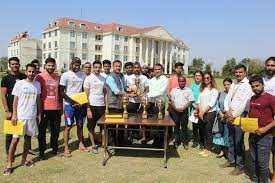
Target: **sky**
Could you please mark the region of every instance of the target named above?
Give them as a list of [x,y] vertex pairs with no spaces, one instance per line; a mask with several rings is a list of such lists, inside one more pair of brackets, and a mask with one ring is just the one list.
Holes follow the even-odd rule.
[[212,64],[213,68],[220,69],[227,59],[234,57],[239,60],[246,57],[257,58],[263,60],[270,56],[274,56],[275,30],[275,15],[274,10],[275,4],[275,0],[244,0],[240,1],[234,0],[150,0],[139,0],[135,1],[131,0],[102,0],[98,1],[84,0],[71,1],[67,0],[50,0],[44,1],[26,0],[24,1],[14,0],[12,1],[2,1],[0,8],[0,56],[7,56],[7,49],[9,40],[19,32],[28,31],[32,37],[42,38],[41,34],[44,27],[50,22],[58,17],[68,17],[88,20],[92,22],[103,23],[118,22],[116,23],[131,25],[140,27],[161,25],[175,37],[183,40],[190,48],[190,61],[196,57],[201,57],[208,63]]

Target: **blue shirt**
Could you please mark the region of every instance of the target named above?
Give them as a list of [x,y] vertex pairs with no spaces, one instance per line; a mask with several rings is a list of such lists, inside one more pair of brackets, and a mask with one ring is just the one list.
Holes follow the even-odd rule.
[[190,88],[191,88],[193,96],[194,96],[195,102],[196,103],[200,102],[197,100],[199,100],[200,90],[200,84],[193,83]]

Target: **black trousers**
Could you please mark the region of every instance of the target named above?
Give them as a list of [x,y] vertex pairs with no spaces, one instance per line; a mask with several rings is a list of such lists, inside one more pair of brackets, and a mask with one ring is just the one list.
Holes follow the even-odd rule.
[[104,106],[90,106],[90,107],[92,114],[92,119],[90,123],[88,120],[87,126],[88,130],[94,130],[95,126],[96,126],[97,122],[102,116],[103,114],[104,116],[105,110],[106,107]]
[[47,149],[46,140],[46,130],[49,123],[50,129],[50,147],[54,150],[52,151],[57,151],[58,149],[58,140],[60,131],[61,115],[61,111],[59,110],[44,110],[43,113],[42,120],[39,125],[39,135],[38,133],[39,149],[40,153],[45,153],[43,152]]
[[5,136],[5,147],[6,153],[7,155],[9,151],[9,147],[11,143],[13,136],[14,135],[8,134],[6,135]]

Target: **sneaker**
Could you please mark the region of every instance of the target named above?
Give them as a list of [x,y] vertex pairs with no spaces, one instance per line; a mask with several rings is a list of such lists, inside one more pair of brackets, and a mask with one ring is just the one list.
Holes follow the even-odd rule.
[[244,172],[244,170],[239,168],[235,168],[234,170],[229,173],[229,175],[237,176],[243,174]]
[[38,157],[40,161],[41,160],[46,160],[45,154],[40,152]]

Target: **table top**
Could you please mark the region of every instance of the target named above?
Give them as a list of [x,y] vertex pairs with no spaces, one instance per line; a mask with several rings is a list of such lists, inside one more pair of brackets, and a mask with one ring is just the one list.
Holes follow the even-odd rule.
[[141,117],[131,118],[131,117],[126,119],[122,118],[112,118],[111,120],[107,119],[107,121],[104,115],[98,120],[98,124],[101,125],[133,125],[150,126],[175,126],[175,124],[173,120],[168,116],[165,116],[164,119],[159,120],[157,119],[142,119]]

